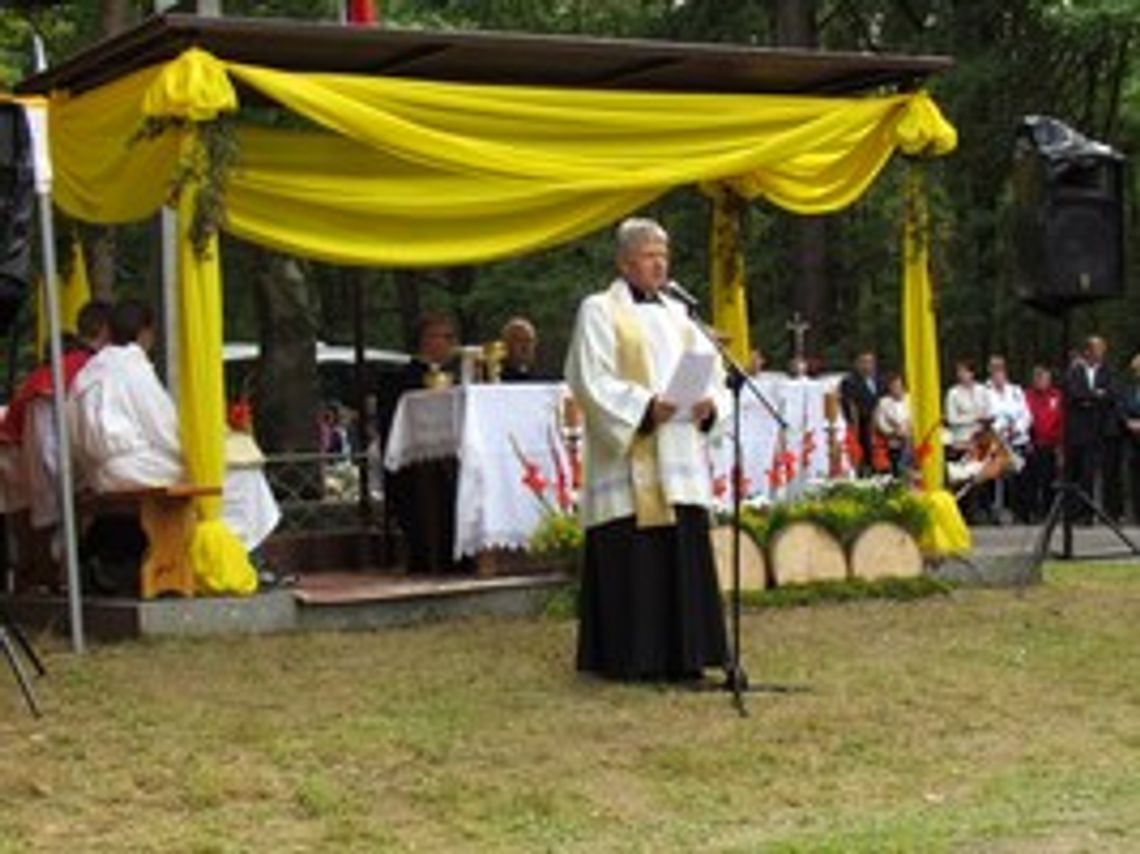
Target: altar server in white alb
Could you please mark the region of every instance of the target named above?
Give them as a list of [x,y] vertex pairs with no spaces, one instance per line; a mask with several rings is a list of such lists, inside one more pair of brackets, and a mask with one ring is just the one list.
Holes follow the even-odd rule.
[[154,315],[148,304],[128,298],[115,305],[111,317],[111,345],[104,347],[89,361],[74,383],[69,406],[71,430],[80,469],[96,493],[171,485],[185,480],[177,413],[173,402],[158,377],[147,353],[154,344]]
[[713,350],[681,305],[668,295],[669,249],[667,232],[651,219],[627,219],[617,229],[617,265],[620,275],[607,289],[586,298],[580,307],[566,365],[566,378],[585,413],[586,443],[585,481],[580,499],[586,539],[580,606],[578,669],[617,679],[681,681],[700,679],[706,667],[724,667],[727,659],[723,613],[708,535],[712,496],[706,438],[728,409],[720,367],[708,382],[706,394],[683,412],[662,396],[684,352]]
[[[148,354],[154,343],[154,315],[148,304],[127,298],[114,307],[111,318],[112,345],[103,348],[88,363],[75,382],[69,406],[70,421],[79,469],[96,492],[111,492],[172,485],[186,481],[178,415],[173,400],[160,381]],[[223,491],[225,519],[249,550],[255,548],[271,533],[280,519],[280,511],[262,470],[264,460],[251,437],[233,436],[227,442],[227,473]]]

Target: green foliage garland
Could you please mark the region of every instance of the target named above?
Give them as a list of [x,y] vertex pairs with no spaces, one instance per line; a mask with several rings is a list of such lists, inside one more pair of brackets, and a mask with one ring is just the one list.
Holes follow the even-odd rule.
[[889,480],[879,480],[829,483],[794,500],[776,504],[764,509],[746,508],[742,515],[742,527],[763,549],[779,530],[796,521],[812,521],[822,526],[843,545],[849,545],[864,529],[877,522],[889,522],[897,525],[918,538],[929,524],[927,512],[915,494],[901,482]]

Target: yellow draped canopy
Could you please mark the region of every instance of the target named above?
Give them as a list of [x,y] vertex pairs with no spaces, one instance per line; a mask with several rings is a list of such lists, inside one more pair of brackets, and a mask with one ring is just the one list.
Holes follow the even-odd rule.
[[[868,97],[684,94],[460,84],[404,79],[282,71],[222,61],[196,48],[165,64],[147,68],[79,96],[53,95],[50,116],[56,202],[71,216],[95,223],[119,223],[148,217],[162,205],[199,124],[238,109],[237,84],[305,119],[306,129],[237,125],[239,159],[227,182],[225,228],[237,236],[284,251],[340,264],[409,267],[484,262],[561,243],[603,226],[683,183],[703,183],[722,199],[764,197],[790,211],[815,214],[837,211],[860,197],[896,151],[911,155],[941,155],[954,149],[957,134],[925,92]],[[222,477],[221,304],[216,245],[203,252],[183,252],[183,376],[196,385],[182,396],[182,426],[191,474],[198,482],[218,484]],[[735,297],[723,301],[739,348],[747,343],[741,267],[721,264]],[[138,134],[146,119],[185,120],[153,138]],[[208,504],[202,516],[216,519],[217,508]],[[733,235],[730,222],[715,231]]]

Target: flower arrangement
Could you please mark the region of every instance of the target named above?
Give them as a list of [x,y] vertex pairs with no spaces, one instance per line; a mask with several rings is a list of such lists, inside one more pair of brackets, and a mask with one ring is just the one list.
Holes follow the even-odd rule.
[[813,521],[825,528],[843,544],[851,543],[862,530],[877,522],[888,522],[898,525],[916,538],[922,535],[928,524],[928,512],[918,497],[906,484],[887,476],[858,481],[825,482],[810,489],[797,499],[760,508],[749,507],[742,513],[742,526],[760,546],[766,545],[778,530],[795,521]]
[[229,427],[236,432],[253,433],[253,411],[250,402],[247,398],[242,397],[234,401],[230,406],[227,413],[227,422]]
[[513,435],[509,437],[511,446],[522,468],[521,483],[538,501],[543,511],[543,517],[531,536],[528,548],[532,553],[556,556],[570,556],[578,553],[584,545],[584,533],[576,512],[576,497],[580,482],[580,470],[572,456],[568,461],[560,451],[552,432],[548,442],[553,477],[544,476],[541,464],[526,455]]

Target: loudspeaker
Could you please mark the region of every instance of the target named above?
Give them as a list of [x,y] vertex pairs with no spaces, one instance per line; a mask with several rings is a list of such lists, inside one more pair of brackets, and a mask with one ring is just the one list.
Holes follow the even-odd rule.
[[1023,123],[1015,151],[1013,180],[1018,268],[1017,289],[1020,299],[1050,312],[1094,300],[1123,296],[1125,288],[1125,159],[1109,147],[1086,139],[1056,120],[1030,116]]
[[30,288],[29,275],[31,256],[32,224],[34,217],[35,196],[32,145],[25,112],[19,104],[0,102],[0,334],[7,334]]

